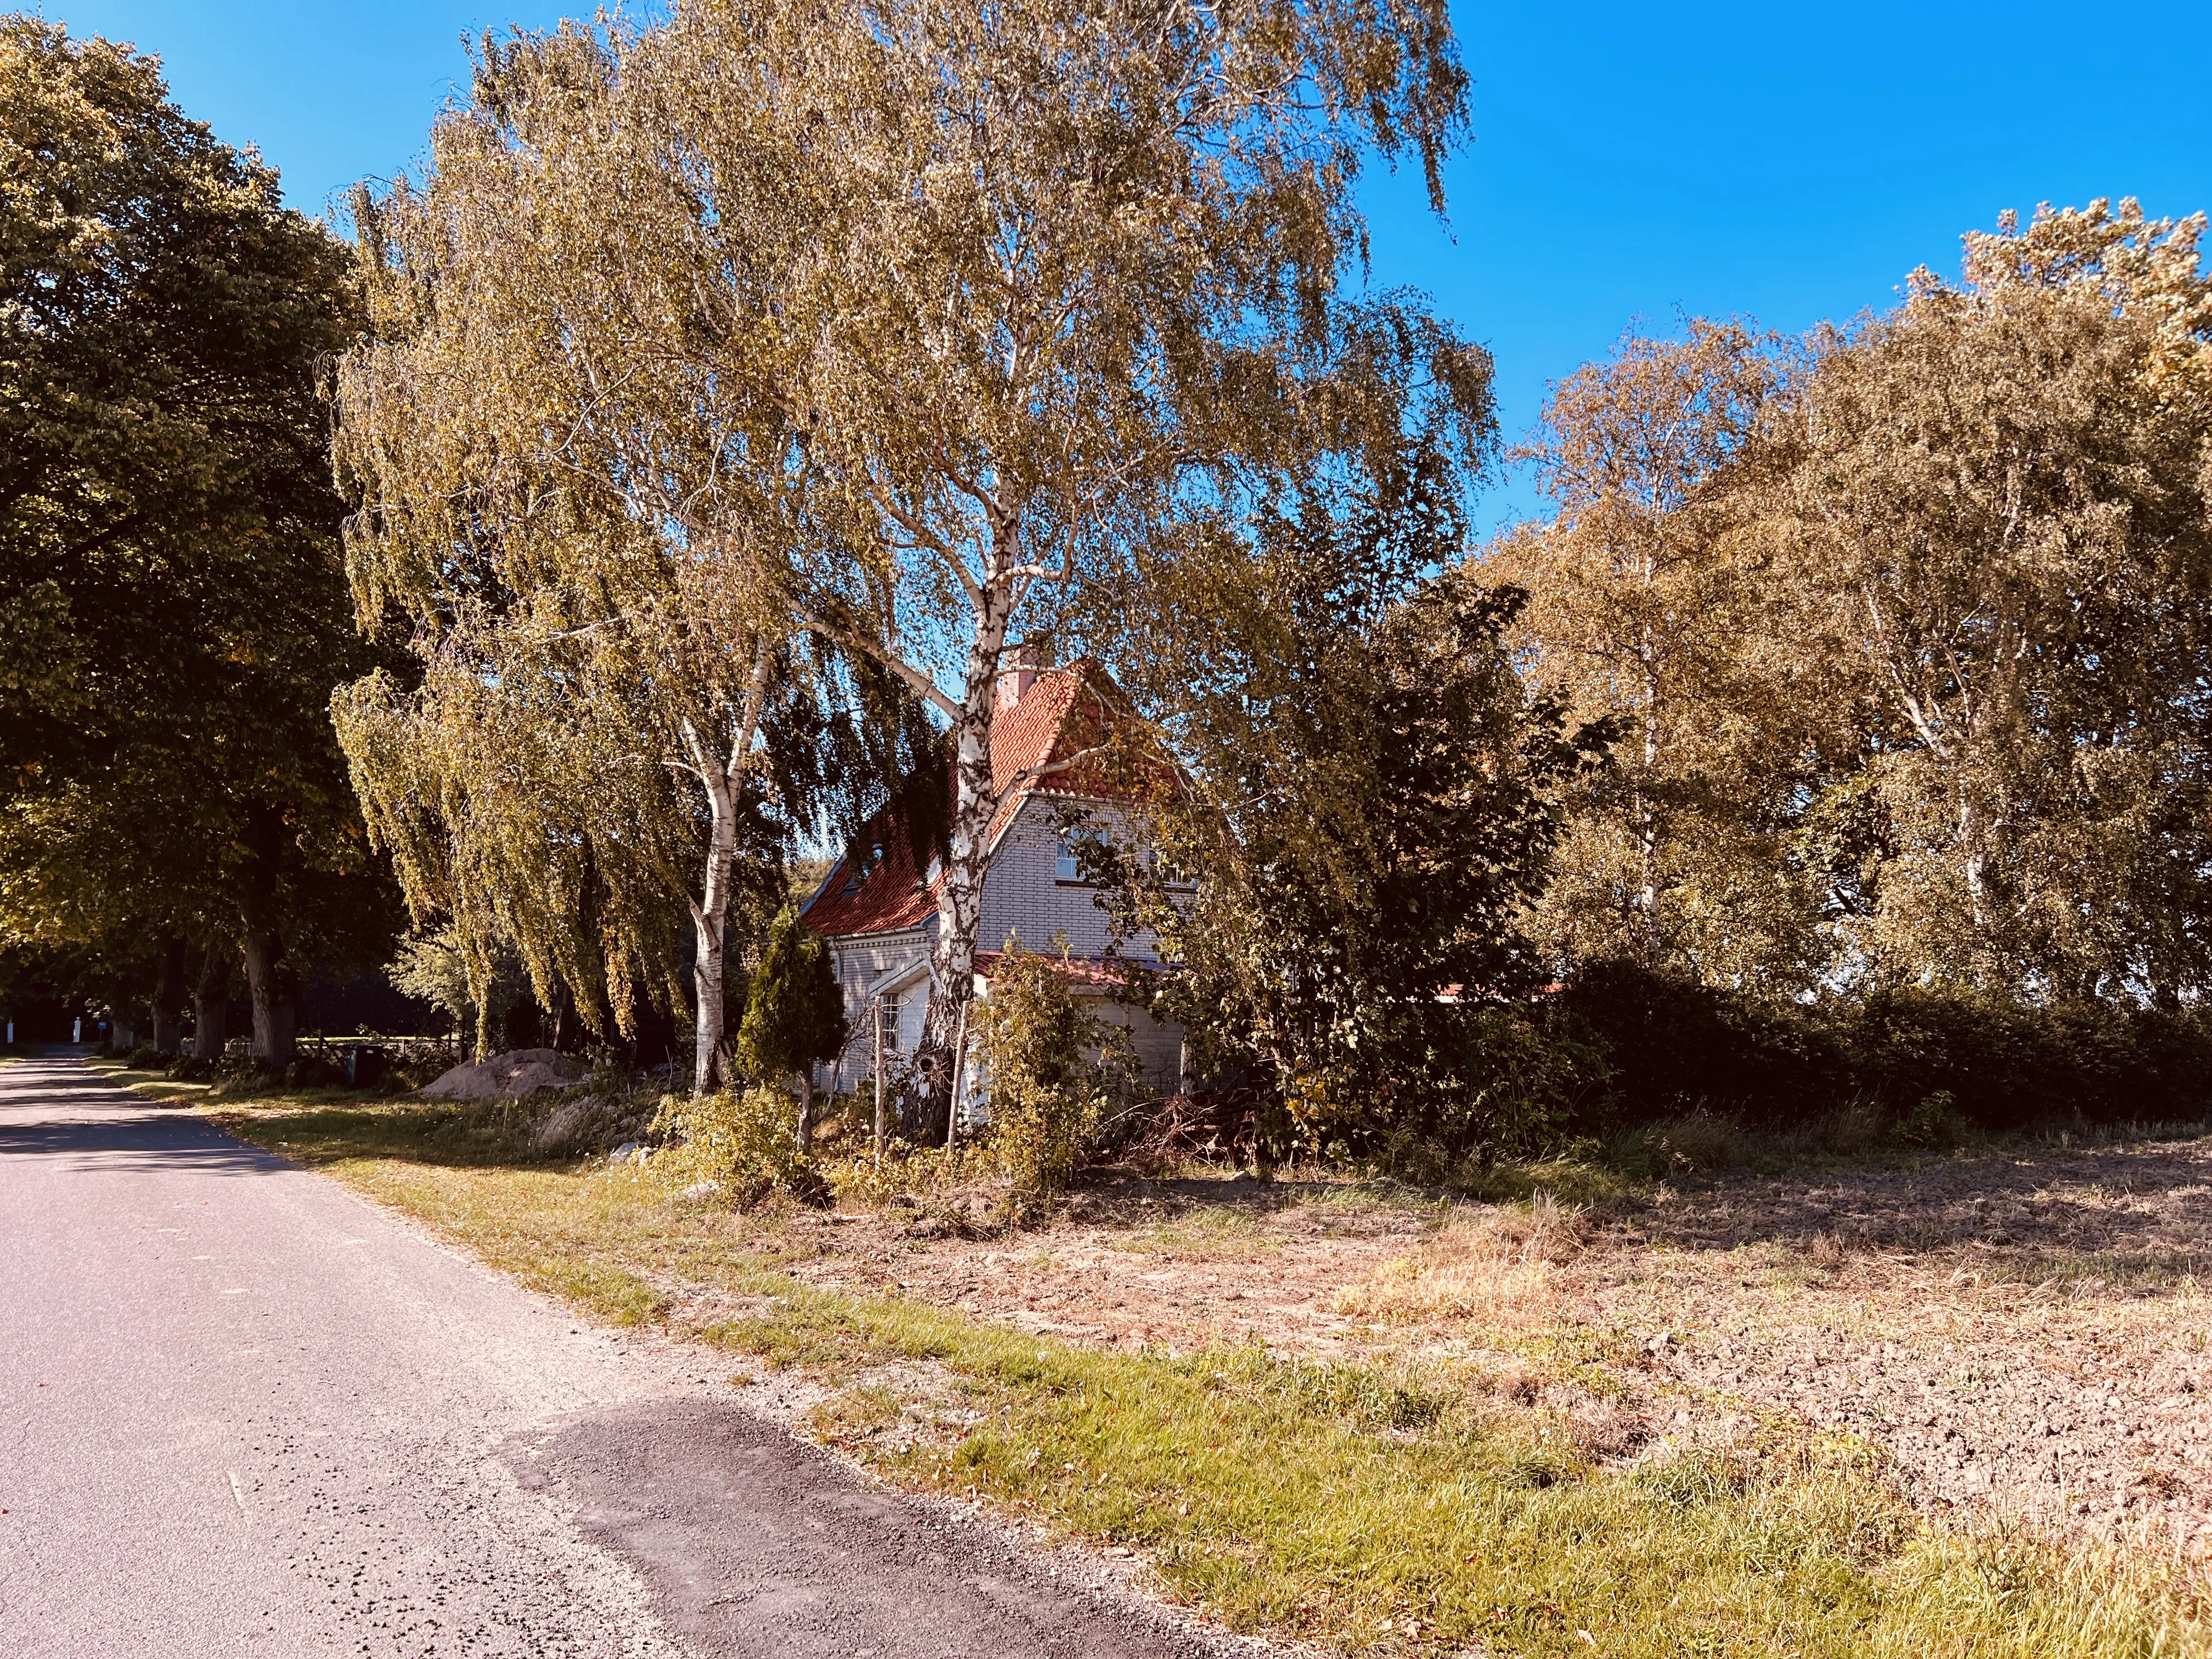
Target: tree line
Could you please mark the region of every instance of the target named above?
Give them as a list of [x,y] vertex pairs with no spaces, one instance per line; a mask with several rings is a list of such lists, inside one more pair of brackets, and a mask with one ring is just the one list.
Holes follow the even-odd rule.
[[1163,705],[1196,788],[1154,807],[1154,834],[1211,878],[1187,901],[1141,860],[1101,859],[1129,924],[1162,928],[1187,968],[1157,993],[1310,1137],[1483,1152],[1698,1109],[1803,1118],[1859,1097],[1899,1121],[1934,1099],[1988,1123],[2056,1113],[2192,1116],[2207,1105],[2208,719],[2212,711],[2211,289],[2198,261],[2204,219],[2152,220],[2131,201],[2039,212],[1968,236],[1958,280],[1917,270],[1896,308],[1792,340],[1737,319],[1688,319],[1669,337],[1634,336],[1556,386],[1522,457],[1553,509],[1472,550],[1446,502],[1405,488],[1310,519],[1264,521],[1214,579],[1267,602],[1219,605],[1154,655]]
[[[1799,1026],[1901,996],[2191,1020],[2204,990],[2208,293],[2192,221],[2100,203],[1970,235],[1957,281],[1917,272],[1898,307],[1801,340],[1698,319],[1568,376],[1520,452],[1501,450],[1487,355],[1413,296],[1365,286],[1358,179],[1376,160],[1418,163],[1441,210],[1441,163],[1466,134],[1468,82],[1443,5],[1303,0],[1199,11],[1034,3],[1004,8],[678,6],[665,19],[487,37],[418,173],[352,198],[348,240],[280,207],[274,173],[176,112],[150,59],[22,17],[0,33],[9,380],[0,923],[19,960],[70,958],[173,1018],[185,981],[248,981],[258,1055],[281,1066],[298,975],[314,962],[388,956],[404,921],[489,1009],[501,976],[610,1042],[657,1006],[688,1027],[695,1087],[732,1079],[745,989],[804,849],[837,843],[902,789],[942,874],[930,1019],[901,1124],[941,1133],[994,820],[1008,786],[988,764],[996,681],[1010,653],[1092,657],[1113,671],[1152,737],[1123,738],[1138,833],[1088,853],[1106,902],[1176,958],[1134,989],[1186,1025],[1207,1073],[1260,1100],[1263,1143],[1320,1136],[1485,1147],[1558,1132],[1656,1073],[1624,1009],[1725,1025],[1735,1054],[1826,1053],[1823,1089],[1862,1075]],[[1478,547],[1469,504],[1501,458],[1534,466],[1555,510]]]

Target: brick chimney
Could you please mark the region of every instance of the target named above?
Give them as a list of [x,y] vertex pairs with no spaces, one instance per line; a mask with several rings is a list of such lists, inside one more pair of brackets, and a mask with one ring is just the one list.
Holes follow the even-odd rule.
[[1039,652],[1035,643],[1025,643],[1009,649],[1001,658],[1001,670],[996,683],[996,708],[1002,712],[1016,706],[1036,679],[1039,671]]

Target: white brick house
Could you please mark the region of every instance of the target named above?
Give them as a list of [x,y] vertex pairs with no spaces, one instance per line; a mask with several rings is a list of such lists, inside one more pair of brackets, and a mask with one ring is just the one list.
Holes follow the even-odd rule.
[[[1182,1030],[1113,1000],[1108,918],[1078,870],[1061,825],[1073,821],[1111,838],[1122,813],[1098,766],[1079,765],[1018,788],[1000,810],[982,896],[976,993],[988,997],[990,970],[1010,933],[1027,950],[1050,951],[1056,934],[1066,939],[1078,994],[1097,998],[1099,1014],[1129,1030],[1146,1085],[1166,1093],[1180,1085]],[[872,1066],[872,1004],[880,998],[884,1006],[891,1049],[910,1055],[920,1042],[932,988],[932,957],[938,926],[935,867],[915,869],[911,836],[890,811],[874,819],[807,903],[804,920],[831,944],[852,1031],[846,1052],[819,1079],[832,1088],[853,1088]],[[1121,719],[1121,696],[1099,669],[1079,665],[1049,671],[1015,669],[1000,680],[992,745],[994,776],[1000,787],[1030,769],[1075,755],[1096,743],[1102,724]],[[1155,955],[1157,941],[1142,935],[1121,945],[1120,957],[1144,963]]]

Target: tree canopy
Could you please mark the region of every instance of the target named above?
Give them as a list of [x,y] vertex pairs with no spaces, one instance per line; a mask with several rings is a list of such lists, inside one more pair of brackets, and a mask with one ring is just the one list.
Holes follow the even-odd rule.
[[1557,704],[1528,695],[1504,641],[1528,595],[1482,580],[1460,556],[1458,515],[1437,475],[1418,473],[1366,501],[1310,501],[1297,516],[1263,516],[1249,539],[1224,543],[1177,574],[1191,592],[1158,619],[1175,634],[1154,663],[1180,778],[1149,804],[1129,844],[1094,853],[1111,878],[1127,932],[1152,928],[1176,969],[1164,980],[1155,1006],[1193,1030],[1200,1071],[1218,1078],[1256,1074],[1311,1131],[1456,1127],[1479,1137],[1504,1127],[1485,1094],[1488,1013],[1524,999],[1548,974],[1522,927],[1526,907],[1544,890],[1567,787],[1601,761],[1610,724],[1570,728]]
[[[1366,154],[1411,152],[1435,183],[1462,118],[1465,84],[1443,7],[1423,0],[1376,8],[1305,0],[1218,12],[1033,3],[1013,9],[679,4],[655,27],[612,23],[485,44],[472,103],[441,123],[430,173],[362,218],[393,294],[418,293],[428,332],[356,360],[341,379],[343,442],[369,489],[363,535],[424,549],[544,547],[524,526],[581,510],[632,526],[773,635],[772,616],[896,678],[944,721],[956,762],[933,1005],[914,1113],[942,1115],[951,1037],[971,966],[996,789],[987,757],[1001,658],[1023,638],[1115,645],[1123,592],[1202,526],[1312,471],[1369,465],[1422,428],[1449,434],[1471,459],[1488,436],[1488,361],[1406,300],[1351,300],[1340,285],[1363,245],[1351,188]],[[486,470],[483,488],[442,489],[461,465]]]
[[1520,626],[1535,678],[1635,723],[1618,776],[1579,809],[1547,910],[1563,956],[1623,955],[1699,980],[1788,995],[1940,981],[2025,1001],[2180,1001],[2208,987],[2208,738],[2212,738],[2212,289],[2199,264],[2202,218],[2168,222],[2103,201],[1968,235],[1959,280],[1917,272],[1899,307],[1784,352],[1730,325],[1692,325],[1684,343],[1639,342],[1561,386],[1540,447],[1561,512],[1502,543],[1490,566],[1537,595]]
[[0,903],[11,937],[105,951],[119,961],[165,953],[162,937],[222,938],[241,946],[255,1006],[257,1048],[276,1064],[289,1052],[293,985],[318,956],[380,956],[389,890],[371,860],[326,714],[330,687],[368,665],[347,611],[315,362],[346,342],[357,316],[345,251],[319,227],[283,207],[274,170],[219,142],[170,104],[155,61],[100,39],[71,40],[60,27],[15,15],[0,26]]

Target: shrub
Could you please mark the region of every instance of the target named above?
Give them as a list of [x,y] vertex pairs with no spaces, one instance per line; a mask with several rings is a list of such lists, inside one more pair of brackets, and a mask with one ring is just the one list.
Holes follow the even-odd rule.
[[1615,1122],[1638,1124],[1711,1112],[1754,1121],[1789,1121],[1850,1092],[1848,1064],[1834,1036],[1800,1007],[1770,1004],[1619,961],[1601,961],[1577,971],[1557,997],[1554,1015],[1577,1020],[1603,1054],[1609,1073],[1601,1107]]
[[1557,1012],[1583,1022],[1601,1046],[1611,1075],[1590,1127],[1618,1129],[1707,1112],[1764,1127],[1797,1127],[1850,1106],[1869,1110],[1894,1141],[1931,1147],[1955,1144],[1969,1129],[2009,1130],[2057,1118],[2102,1122],[2198,1120],[2212,1110],[2212,1020],[2195,1012],[2166,1013],[2098,1004],[2037,1008],[1952,988],[1905,988],[1808,1006],[1775,1003],[1609,961],[1583,969],[1554,1000]]
[[141,1042],[133,1047],[125,1056],[125,1066],[132,1069],[140,1070],[151,1069],[161,1065],[163,1058],[161,1051],[151,1042]]
[[285,1068],[284,1080],[289,1086],[298,1088],[332,1087],[343,1085],[347,1081],[343,1066],[321,1056],[302,1055],[296,1058]]
[[984,1079],[990,1127],[988,1146],[1019,1193],[1042,1195],[1066,1188],[1089,1157],[1103,1121],[1133,1094],[1135,1066],[1127,1031],[1086,1012],[1073,991],[1066,961],[1025,951],[1011,937],[992,976],[990,993],[970,1010],[970,1045]]
[[757,1085],[742,1091],[726,1091],[696,1097],[663,1097],[649,1133],[673,1142],[664,1156],[673,1173],[691,1182],[711,1182],[722,1188],[739,1207],[755,1207],[777,1191],[804,1203],[820,1204],[829,1196],[826,1183],[811,1159],[799,1151],[793,1132],[799,1108],[780,1088]]
[[834,1060],[845,1046],[848,1030],[842,998],[827,940],[806,933],[795,906],[787,905],[772,923],[759,964],[746,989],[747,1004],[733,1043],[733,1058],[741,1071],[771,1082],[795,1077],[801,1097],[795,1137],[802,1148],[809,1144],[814,1124],[812,1066]]
[[1950,1091],[1939,1090],[1923,1097],[1898,1121],[1893,1132],[1896,1139],[1904,1146],[1929,1150],[1942,1150],[1960,1144],[1966,1136],[1967,1126],[1957,1109],[1955,1101]]
[[1497,1159],[1536,1155],[1554,1147],[1603,1095],[1608,1073],[1602,1052],[1573,1018],[1521,1005],[1437,1005],[1419,1055],[1407,1060],[1407,1082],[1383,1103],[1353,1102],[1322,1126],[1332,1139],[1400,1177],[1425,1184],[1447,1182],[1470,1165],[1486,1168]]
[[166,1068],[166,1075],[174,1080],[195,1082],[210,1081],[219,1075],[221,1061],[214,1058],[205,1058],[191,1054],[179,1054]]

